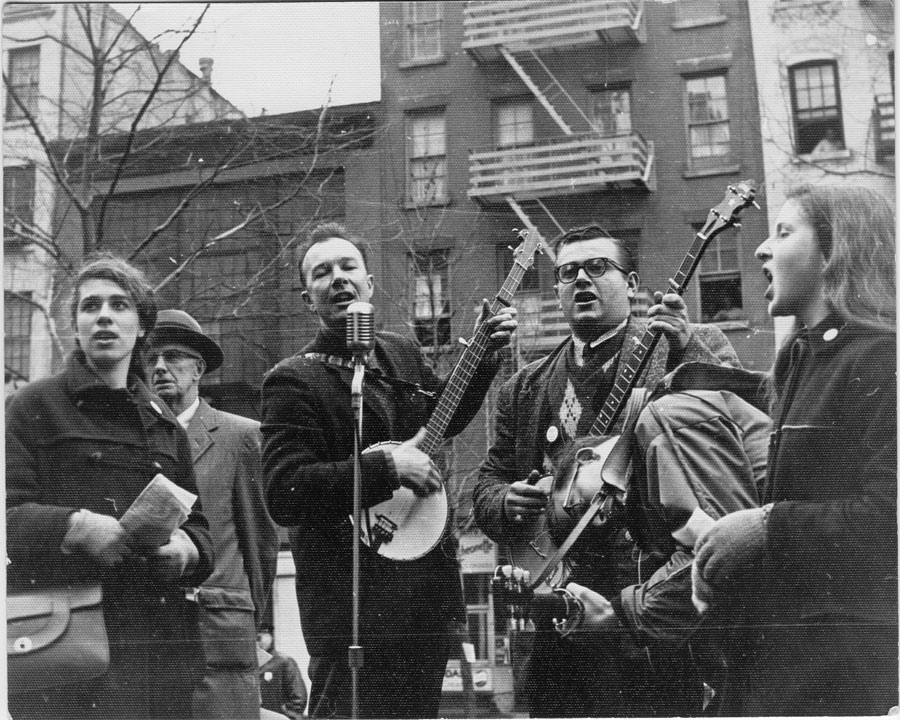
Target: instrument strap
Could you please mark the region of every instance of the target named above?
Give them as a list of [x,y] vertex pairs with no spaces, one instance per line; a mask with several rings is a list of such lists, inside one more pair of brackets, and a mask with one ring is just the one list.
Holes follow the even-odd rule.
[[[614,495],[610,493],[605,493],[601,490],[597,492],[582,517],[553,555],[546,562],[537,577],[529,586],[532,590],[538,587],[550,577],[586,528],[593,520],[605,503],[613,501]],[[644,406],[648,393],[646,388],[634,388],[631,393],[626,404],[621,442],[627,442],[626,435],[630,435]]]

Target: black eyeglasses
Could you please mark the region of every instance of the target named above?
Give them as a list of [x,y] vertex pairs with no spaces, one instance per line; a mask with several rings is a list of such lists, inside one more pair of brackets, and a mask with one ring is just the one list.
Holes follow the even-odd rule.
[[556,267],[554,273],[557,281],[564,284],[568,284],[573,282],[577,279],[580,269],[584,268],[589,277],[599,277],[605,274],[608,264],[624,273],[628,272],[623,266],[609,258],[603,257],[595,257],[587,260],[582,263],[576,262],[569,262]]
[[162,352],[151,351],[146,354],[146,359],[149,364],[155,364],[161,356],[166,364],[178,364],[189,359],[198,360],[202,359],[198,356],[175,350],[167,350]]

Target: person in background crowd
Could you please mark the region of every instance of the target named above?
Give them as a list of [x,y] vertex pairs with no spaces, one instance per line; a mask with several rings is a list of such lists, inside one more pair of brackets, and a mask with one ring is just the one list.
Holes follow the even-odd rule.
[[743,510],[719,519],[696,541],[693,574],[694,602],[711,624],[733,627],[722,715],[885,715],[898,704],[897,493],[895,215],[888,203],[870,190],[842,187],[802,187],[790,192],[775,221],[773,233],[755,250],[769,284],[765,294],[772,317],[794,316],[795,328],[778,352],[773,369],[775,431],[771,442],[761,508]]
[[[301,296],[321,325],[315,340],[295,356],[282,361],[265,377],[262,394],[263,465],[269,510],[277,523],[291,527],[291,544],[297,568],[297,593],[304,637],[311,656],[310,717],[350,716],[352,696],[348,652],[352,634],[353,468],[354,415],[351,408],[350,385],[353,374],[346,339],[346,308],[354,301],[368,302],[375,288],[360,243],[341,225],[330,223],[315,228],[300,251]],[[359,717],[436,718],[448,654],[457,642],[452,623],[465,619],[457,558],[448,539],[415,561],[391,561],[364,545],[360,553],[360,642],[364,649],[364,664],[359,673]],[[418,447],[442,383],[425,362],[418,345],[394,333],[377,332],[365,375],[363,448],[388,439],[402,442],[364,453],[361,459],[363,509],[387,501],[402,484],[423,495],[439,489],[441,480],[434,462]],[[474,416],[497,369],[496,351],[508,344],[516,324],[515,309],[510,308],[484,321],[490,330],[486,359],[474,374],[447,431],[457,435]]]
[[222,350],[189,314],[179,310],[162,310],[152,333],[147,356],[147,373],[155,392],[166,402],[188,434],[199,491],[212,534],[216,559],[215,570],[199,589],[200,623],[206,659],[206,674],[194,693],[194,718],[255,719],[259,717],[259,692],[256,656],[256,630],[269,602],[275,570],[278,542],[275,525],[266,511],[260,463],[260,441],[259,422],[215,409],[199,396],[199,383],[204,374],[216,370],[224,360]]
[[272,656],[259,669],[261,704],[262,708],[285,715],[292,720],[299,720],[304,717],[307,703],[307,689],[298,665],[293,658],[282,655],[275,650],[272,629],[264,627],[257,635],[257,643],[259,648]]
[[135,719],[191,717],[191,691],[202,673],[203,655],[197,625],[197,603],[189,599],[186,589],[200,584],[213,570],[213,552],[207,524],[198,501],[184,524],[160,547],[150,550],[134,547],[118,519],[158,472],[188,491],[197,492],[187,437],[170,410],[150,393],[143,380],[141,350],[158,314],[150,286],[141,272],[117,257],[103,256],[87,261],[75,278],[71,310],[77,345],[61,373],[32,383],[16,392],[6,409],[7,569],[8,591],[101,581],[111,660],[107,673],[92,681],[9,698],[10,714],[17,720],[59,718]]
[[[556,295],[572,334],[546,357],[525,366],[500,388],[497,402],[495,440],[481,466],[473,499],[476,522],[487,535],[501,545],[522,540],[522,528],[546,510],[548,495],[527,480],[551,472],[559,450],[576,438],[587,434],[614,384],[619,366],[627,361],[648,326],[664,334],[638,386],[652,386],[681,363],[691,361],[739,365],[736,354],[718,327],[690,324],[684,300],[677,293],[657,294],[646,321],[631,318],[631,303],[641,283],[629,248],[595,224],[564,232],[553,242],[556,256]],[[674,663],[668,671],[657,675],[642,652],[633,658],[620,655],[612,648],[575,646],[548,627],[539,629],[525,676],[531,717],[691,714],[700,711],[702,685],[688,662]],[[642,553],[621,521],[609,530],[609,541],[570,578],[606,597],[616,596],[622,589],[649,576],[665,558]],[[621,416],[613,431],[621,433]]]

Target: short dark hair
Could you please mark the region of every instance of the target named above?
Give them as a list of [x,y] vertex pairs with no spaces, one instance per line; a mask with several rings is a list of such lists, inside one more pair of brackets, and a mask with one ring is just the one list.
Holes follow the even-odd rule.
[[106,252],[99,252],[86,257],[74,278],[70,300],[70,312],[73,325],[75,327],[81,286],[90,279],[102,279],[111,281],[123,289],[135,305],[140,327],[144,332],[144,337],[138,337],[132,353],[130,371],[144,378],[142,362],[146,341],[157,322],[157,307],[153,288],[142,270],[135,267],[119,256]]
[[567,245],[582,241],[597,239],[607,239],[611,241],[619,248],[622,262],[626,272],[636,271],[636,263],[633,253],[624,240],[613,236],[607,230],[597,223],[592,223],[570,229],[555,237],[551,242],[551,246],[556,256],[561,249]]
[[306,280],[303,270],[303,262],[310,249],[315,245],[333,238],[342,238],[359,250],[366,268],[368,270],[368,258],[364,240],[349,231],[345,225],[332,221],[318,223],[307,234],[306,240],[298,247],[298,268],[300,276],[301,287],[306,290]]

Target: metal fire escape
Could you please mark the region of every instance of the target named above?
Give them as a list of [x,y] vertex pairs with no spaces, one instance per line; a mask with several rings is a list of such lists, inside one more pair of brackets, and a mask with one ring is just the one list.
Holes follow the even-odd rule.
[[655,190],[655,169],[653,165],[653,146],[636,135],[605,137],[540,56],[541,51],[571,49],[575,47],[644,42],[643,0],[574,0],[555,2],[536,0],[467,2],[464,12],[464,47],[477,62],[489,62],[502,57],[561,130],[563,137],[543,140],[527,148],[474,150],[470,156],[470,197],[486,204],[505,202],[532,233],[539,233],[537,217],[543,213],[557,231],[563,229],[541,198],[592,191],[602,187],[629,183]]

